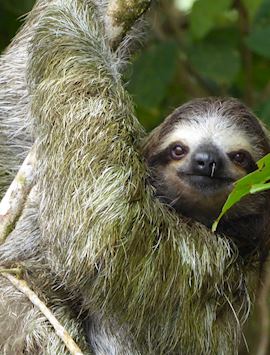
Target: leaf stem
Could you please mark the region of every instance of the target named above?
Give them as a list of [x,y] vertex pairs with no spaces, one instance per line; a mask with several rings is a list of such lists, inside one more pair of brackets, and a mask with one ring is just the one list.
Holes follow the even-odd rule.
[[243,64],[244,76],[245,80],[244,97],[245,102],[251,107],[253,103],[253,77],[252,72],[253,58],[252,53],[246,45],[245,42],[245,37],[249,34],[250,30],[250,21],[249,14],[245,6],[241,0],[235,0],[235,4],[239,14],[238,25],[241,36],[240,39],[240,51],[242,59]]

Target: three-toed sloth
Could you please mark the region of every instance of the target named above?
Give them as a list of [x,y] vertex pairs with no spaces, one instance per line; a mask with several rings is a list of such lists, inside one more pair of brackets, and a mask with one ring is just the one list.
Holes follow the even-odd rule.
[[[270,152],[270,144],[268,135],[262,125],[248,107],[236,99],[228,98],[206,98],[191,101],[178,108],[158,127],[151,133],[145,144],[144,153],[148,164],[151,170],[151,182],[156,190],[156,196],[168,206],[181,214],[196,220],[210,227],[218,216],[235,182],[245,175],[257,169],[256,161]],[[263,193],[244,198],[244,199],[236,204],[222,219],[217,231],[233,238],[241,253],[260,252],[262,257],[265,258],[265,243],[269,242],[270,231],[269,224],[269,193]]]
[[[246,198],[234,207],[222,220],[217,234],[212,234],[209,227],[220,211],[235,181],[256,168],[256,161],[270,151],[267,133],[257,119],[244,105],[233,99],[199,99],[178,108],[145,141],[145,134],[134,114],[133,104],[122,82],[123,65],[135,36],[122,39],[112,46],[106,24],[108,3],[114,5],[115,1],[91,0],[38,0],[23,29],[0,60],[0,196],[8,186],[16,166],[34,140],[36,145],[35,187],[26,202],[23,213],[5,242],[0,247],[0,268],[22,267],[24,279],[48,306],[85,354],[107,355],[200,354],[235,354],[241,334],[241,326],[249,311],[253,276],[269,247],[269,199],[266,193]],[[50,324],[36,307],[4,277],[0,276],[0,354],[69,354]],[[133,2],[120,0],[127,7]]]
[[[167,208],[181,217],[187,217],[194,229],[193,221],[197,221],[209,228],[218,216],[236,181],[257,169],[257,161],[270,152],[270,142],[266,129],[246,105],[233,98],[217,98],[212,97],[193,100],[177,108],[145,139],[142,149],[142,153],[149,168],[150,173],[147,181],[154,187],[154,196],[160,200]],[[268,254],[270,237],[269,219],[270,215],[270,196],[268,191],[256,195],[245,197],[232,208],[219,223],[217,232],[233,241],[244,261],[249,260],[252,264],[252,258],[258,259],[261,266]],[[91,318],[86,321],[89,343],[94,344],[101,335],[94,325],[101,319]],[[106,349],[104,343],[101,348]],[[97,347],[101,346],[102,341]]]

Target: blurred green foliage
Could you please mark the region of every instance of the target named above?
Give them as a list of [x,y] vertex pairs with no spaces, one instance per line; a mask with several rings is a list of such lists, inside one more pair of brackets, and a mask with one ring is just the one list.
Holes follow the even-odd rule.
[[22,22],[22,16],[26,14],[29,10],[30,11],[35,1],[33,0],[0,0],[0,51],[2,51],[9,43],[11,39],[14,35],[20,26]]
[[[270,0],[189,0],[193,5],[189,11],[181,11],[181,0],[160,0],[157,5],[157,11],[152,17],[152,31],[146,46],[136,58],[134,64],[129,68],[128,75],[129,84],[128,88],[134,97],[138,116],[148,131],[155,126],[174,108],[186,101],[195,97],[206,96],[236,96],[252,107],[259,117],[270,125]],[[22,16],[30,10],[34,2],[33,0],[0,0],[0,51],[6,47],[22,22]]]
[[138,115],[146,128],[150,130],[160,122],[173,108],[190,99],[202,96],[231,96],[238,97],[253,109],[266,123],[270,124],[270,0],[196,0],[189,13],[181,11],[177,6],[181,4],[181,0],[164,0],[158,4],[157,15],[153,16],[153,22],[151,38],[146,47],[136,59],[132,68],[129,89],[134,96],[137,107]]

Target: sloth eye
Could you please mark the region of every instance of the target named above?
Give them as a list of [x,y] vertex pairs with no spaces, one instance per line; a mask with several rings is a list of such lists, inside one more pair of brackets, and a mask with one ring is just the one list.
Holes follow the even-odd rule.
[[171,149],[171,153],[170,151],[172,159],[176,160],[180,160],[186,153],[186,149],[182,146],[180,144],[176,144],[178,145],[174,145]]
[[230,159],[235,163],[243,167],[247,167],[249,164],[251,160],[251,159],[250,155],[246,152],[242,151],[237,151],[239,152],[233,152],[229,154]]

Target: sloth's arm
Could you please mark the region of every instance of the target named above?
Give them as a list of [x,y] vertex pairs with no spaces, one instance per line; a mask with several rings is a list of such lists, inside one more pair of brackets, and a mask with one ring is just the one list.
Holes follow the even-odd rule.
[[[103,35],[104,39],[106,38],[107,45],[114,50],[118,51],[118,56],[129,55],[134,39],[139,35],[137,27],[141,27],[141,17],[151,4],[151,0],[131,0],[109,0],[106,4],[101,1],[96,2],[99,20],[104,24]],[[31,189],[34,176],[34,167],[36,159],[35,149],[32,149],[2,201],[0,193],[0,215],[1,219],[0,228],[0,244],[4,241],[10,232],[15,222],[21,214],[26,202],[28,193]],[[10,55],[13,58],[6,58],[7,54],[3,57],[10,67],[19,65],[13,63],[13,59],[17,57],[18,46],[20,46],[20,52],[27,53],[27,59],[30,54],[28,50],[28,43],[32,43],[32,38],[35,33],[36,28],[40,18],[42,18],[48,6],[51,7],[52,3],[49,4],[41,1],[36,4],[30,14],[26,24],[20,32],[15,45],[11,45],[10,50],[12,52],[13,47],[16,47],[15,54]],[[20,62],[20,70],[15,75],[12,71],[12,75],[23,76],[23,79],[15,82],[21,82],[26,92],[25,78],[28,59]],[[3,160],[14,166],[12,158],[16,156],[15,152],[7,152],[8,145],[6,141],[3,147]],[[18,107],[16,106],[15,122],[18,126],[17,131],[23,130],[19,126],[24,120],[19,120],[20,114]],[[5,74],[10,71],[5,70],[5,65],[2,73],[3,81],[5,81]],[[25,106],[29,109],[24,100],[18,100],[25,105],[23,113],[25,116]],[[117,61],[118,70],[121,66],[121,62],[120,57]],[[4,192],[8,183],[9,182],[5,181],[6,185],[1,186]],[[135,28],[136,36],[133,35],[133,27]],[[11,154],[8,158],[4,155]],[[30,139],[30,136],[24,139]],[[29,167],[32,172],[27,168]],[[7,171],[12,169],[6,169]]]
[[[111,50],[103,24],[92,1],[88,1],[86,6],[78,0],[61,2],[56,6],[49,6],[46,13],[40,21],[32,45],[29,72],[32,100],[32,115],[35,119],[37,147],[38,181],[38,189],[41,195],[40,212],[40,227],[44,238],[49,239],[47,251],[58,255],[59,269],[63,270],[63,263],[77,267],[77,263],[87,261],[87,265],[94,265],[101,257],[109,245],[115,244],[115,237],[121,238],[121,227],[126,223],[133,201],[145,199],[145,167],[140,154],[139,145],[144,133],[133,113],[133,104],[123,86],[119,70],[122,61],[115,52]],[[85,273],[90,272],[85,267]]]

